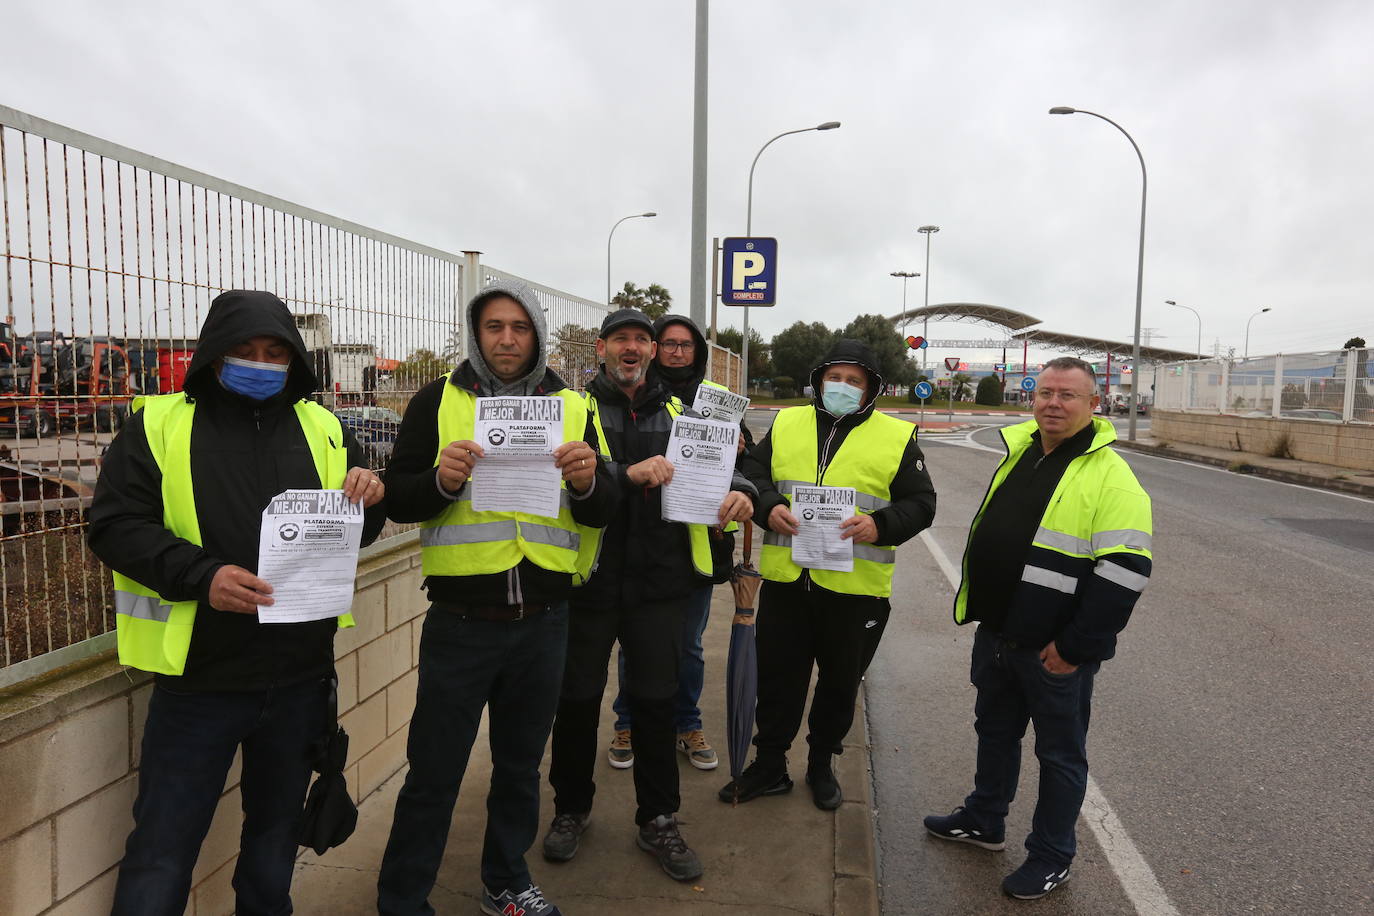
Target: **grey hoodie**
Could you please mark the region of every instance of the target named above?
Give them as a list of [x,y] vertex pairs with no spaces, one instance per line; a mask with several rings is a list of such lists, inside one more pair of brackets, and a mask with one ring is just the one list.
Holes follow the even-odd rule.
[[[532,287],[517,280],[499,280],[487,286],[468,303],[466,317],[473,344],[467,358],[471,368],[481,381],[484,391],[492,395],[532,396],[545,376],[548,349],[547,340],[547,327],[543,308],[540,304]],[[527,314],[533,326],[536,340],[536,350],[532,364],[525,375],[512,382],[503,382],[494,375],[482,356],[479,344],[478,320],[482,306],[495,295],[508,296],[520,304]]]

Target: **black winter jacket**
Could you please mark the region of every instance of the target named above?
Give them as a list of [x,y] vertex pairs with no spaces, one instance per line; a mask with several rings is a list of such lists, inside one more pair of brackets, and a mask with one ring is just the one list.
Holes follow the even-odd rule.
[[[441,377],[421,388],[408,404],[387,470],[387,512],[397,522],[418,522],[434,518],[452,502],[441,490],[437,480],[438,412],[445,382]],[[566,599],[572,589],[572,576],[543,569],[524,559],[515,567],[502,573],[468,576],[428,576],[424,583],[431,601],[453,604],[505,605],[518,602],[553,603]],[[571,500],[571,513],[578,523],[603,528],[612,516],[618,501],[617,484],[603,463],[598,461],[594,486],[586,498]],[[482,382],[466,360],[451,375],[449,383],[483,397]],[[555,394],[567,387],[553,370],[546,370],[537,394]],[[599,452],[595,429],[589,418],[585,433],[585,440]]]
[[[206,318],[184,386],[185,396],[197,404],[191,438],[191,470],[203,547],[175,537],[164,527],[160,472],[145,437],[142,412],[134,413],[106,452],[89,515],[88,539],[92,550],[104,563],[174,601],[199,600],[185,671],[181,676],[157,675],[171,689],[191,692],[260,690],[329,675],[333,670],[334,620],[260,625],[255,615],[218,611],[208,604],[210,581],[222,565],[231,564],[256,572],[262,511],[272,497],[289,488],[319,488],[322,484],[292,404],[313,392],[316,382],[290,312],[277,297],[267,292],[229,291],[216,298]],[[295,350],[284,392],[258,403],[223,389],[212,364],[234,344],[262,334],[282,338]],[[386,518],[380,504],[365,511],[363,544],[375,540]],[[349,467],[368,464],[350,431],[343,429]]]

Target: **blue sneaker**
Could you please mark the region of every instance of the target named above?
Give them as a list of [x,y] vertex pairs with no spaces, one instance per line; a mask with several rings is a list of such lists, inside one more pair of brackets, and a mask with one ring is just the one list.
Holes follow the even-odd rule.
[[561,911],[554,905],[545,900],[538,886],[532,884],[524,890],[517,893],[507,889],[496,895],[485,887],[480,908],[482,913],[492,916],[562,916]]
[[1069,866],[1060,867],[1045,860],[1032,857],[1027,859],[1018,869],[1003,879],[1002,888],[1007,895],[1017,899],[1027,900],[1038,899],[1047,895],[1067,881],[1071,875]]
[[931,835],[951,841],[967,843],[991,850],[997,851],[1005,848],[1005,829],[999,826],[996,830],[986,830],[964,807],[958,807],[951,814],[943,816],[928,816],[923,819],[923,824]]

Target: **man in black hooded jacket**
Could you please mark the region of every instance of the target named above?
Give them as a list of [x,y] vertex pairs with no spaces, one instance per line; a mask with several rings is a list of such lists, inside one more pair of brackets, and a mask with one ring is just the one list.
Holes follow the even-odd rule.
[[[237,748],[243,747],[241,787],[244,822],[234,883],[238,914],[277,914],[291,911],[289,891],[297,844],[295,831],[311,774],[310,745],[328,726],[328,700],[333,676],[335,619],[261,625],[255,611],[272,603],[270,585],[255,576],[262,512],[272,497],[288,489],[314,489],[339,483],[322,481],[316,450],[346,448],[345,494],[365,505],[363,544],[376,538],[384,522],[381,480],[369,470],[354,437],[316,403],[301,401],[317,387],[301,338],[286,305],[272,293],[235,290],[216,297],[209,310],[180,396],[165,395],[158,406],[190,412],[191,424],[179,454],[169,453],[178,438],[159,426],[153,404],[134,412],[107,451],[89,515],[88,539],[93,552],[117,572],[155,593],[164,608],[182,602],[194,614],[189,634],[171,630],[148,641],[136,627],[157,623],[156,599],[144,603],[154,614],[134,621],[126,611],[140,606],[139,595],[117,590],[121,660],[157,672],[142,745],[135,823],[118,876],[113,912],[116,916],[182,914],[197,857]],[[177,481],[188,465],[193,494],[182,492]],[[166,645],[170,658],[163,664],[147,661]],[[161,444],[156,458],[149,440]]]
[[[817,676],[809,719],[807,780],[817,807],[833,811],[843,800],[831,764],[851,726],[859,683],[878,646],[888,618],[895,548],[931,525],[937,500],[912,425],[873,410],[883,382],[873,350],[859,340],[841,339],[812,372],[813,404],[780,411],[766,437],[743,459],[743,471],[760,490],[754,520],[767,531],[759,562],[762,576],[757,629],[758,683],[756,758],[742,774],[719,792],[720,800],[733,803],[792,790],[785,756],[800,726],[814,664]],[[842,537],[853,542],[852,571],[802,567],[791,559],[792,536],[798,534],[798,519],[790,511],[794,486],[852,486],[856,491],[856,514],[841,523]]]

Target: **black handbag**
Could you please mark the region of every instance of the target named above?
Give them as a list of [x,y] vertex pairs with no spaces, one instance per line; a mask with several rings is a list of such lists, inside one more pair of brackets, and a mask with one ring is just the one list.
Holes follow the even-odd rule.
[[346,763],[349,741],[348,734],[337,724],[337,679],[330,680],[327,724],[324,733],[311,744],[312,768],[320,774],[309,790],[297,833],[299,845],[311,848],[317,854],[323,854],[327,849],[340,845],[351,836],[356,827],[358,814],[356,806],[349,793],[343,770]]

